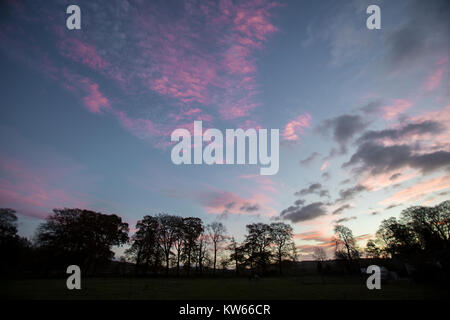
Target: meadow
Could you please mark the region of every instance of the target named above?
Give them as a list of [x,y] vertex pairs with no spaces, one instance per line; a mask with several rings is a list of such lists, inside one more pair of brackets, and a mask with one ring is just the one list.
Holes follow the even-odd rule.
[[406,281],[401,281],[382,283],[382,290],[367,290],[364,277],[341,277],[300,276],[294,277],[265,278],[257,280],[249,280],[245,278],[113,278],[86,278],[82,280],[82,290],[67,290],[65,279],[37,279],[11,280],[2,287],[0,295],[3,299],[53,299],[62,300],[81,299],[90,300],[94,299],[107,300],[115,299],[126,300],[226,300],[306,300],[329,299],[450,299],[450,293],[444,285],[419,284]]

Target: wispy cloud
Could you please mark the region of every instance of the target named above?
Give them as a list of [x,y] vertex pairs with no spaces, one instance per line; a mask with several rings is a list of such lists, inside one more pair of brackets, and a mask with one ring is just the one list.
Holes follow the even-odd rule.
[[309,128],[311,125],[311,120],[312,118],[310,114],[306,113],[307,114],[301,115],[290,121],[286,124],[284,129],[281,135],[286,140],[291,141],[295,141],[299,140],[299,136],[303,133],[305,128]]

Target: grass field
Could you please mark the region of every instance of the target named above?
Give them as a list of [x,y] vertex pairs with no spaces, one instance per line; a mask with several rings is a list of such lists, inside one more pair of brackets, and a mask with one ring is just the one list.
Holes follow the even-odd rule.
[[189,279],[117,278],[87,278],[82,280],[82,290],[68,290],[65,283],[65,279],[50,279],[12,280],[1,289],[0,297],[10,299],[131,299],[135,300],[144,299],[158,299],[165,300],[188,299],[196,300],[249,299],[259,300],[278,299],[288,300],[293,299],[305,300],[320,299],[449,299],[449,292],[447,288],[443,287],[404,282],[388,283],[382,283],[382,290],[367,290],[364,278],[335,278],[331,277],[323,278],[311,276],[302,277],[270,278],[250,281],[245,278],[219,278]]

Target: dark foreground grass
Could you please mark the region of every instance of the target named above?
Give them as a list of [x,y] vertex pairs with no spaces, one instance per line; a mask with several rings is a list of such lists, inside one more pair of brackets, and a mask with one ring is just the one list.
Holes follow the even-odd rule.
[[301,277],[269,278],[249,281],[245,278],[193,278],[189,279],[135,278],[86,278],[82,280],[82,290],[68,290],[64,279],[47,279],[15,280],[11,281],[1,289],[0,297],[10,299],[131,299],[135,300],[144,299],[179,300],[183,299],[202,300],[242,299],[261,300],[284,299],[282,300],[340,299],[449,299],[449,292],[447,288],[441,285],[430,285],[411,283],[404,281],[400,281],[393,283],[382,283],[382,290],[368,290],[365,283],[365,278],[336,278],[330,277],[324,278],[312,276],[299,276]]

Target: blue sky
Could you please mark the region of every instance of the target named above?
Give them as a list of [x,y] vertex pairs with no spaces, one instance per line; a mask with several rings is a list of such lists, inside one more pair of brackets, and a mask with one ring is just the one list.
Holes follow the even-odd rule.
[[[133,227],[142,216],[161,212],[201,217],[206,223],[219,220],[241,241],[247,223],[279,220],[292,223],[301,254],[307,259],[314,245],[330,249],[333,226],[339,222],[349,226],[362,241],[373,236],[380,222],[411,205],[433,205],[448,199],[450,158],[449,25],[449,6],[447,1],[290,1],[118,1],[40,1],[8,0],[2,2],[0,21],[0,81],[1,94],[0,123],[0,206],[14,208],[19,215],[21,233],[31,238],[35,227],[56,207],[81,207],[120,215]],[[175,166],[170,160],[170,133],[176,128],[192,128],[193,120],[202,120],[205,128],[275,128],[280,130],[280,170],[275,176],[259,176],[259,166],[231,166],[225,165]],[[69,30],[65,27],[66,9],[69,4],[79,4],[82,14],[82,30]],[[366,9],[372,3],[381,7],[382,30],[368,30]]]

